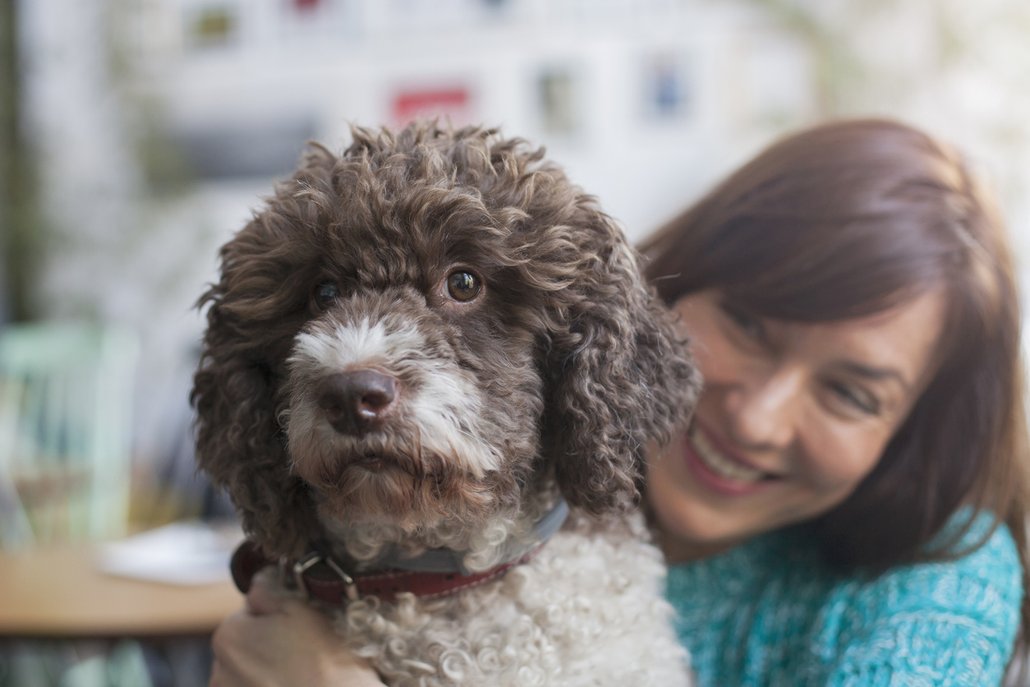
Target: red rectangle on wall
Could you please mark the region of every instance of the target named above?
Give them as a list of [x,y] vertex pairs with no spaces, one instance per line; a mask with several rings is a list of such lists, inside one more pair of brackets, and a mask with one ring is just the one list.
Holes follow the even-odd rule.
[[402,126],[417,118],[439,117],[442,121],[448,119],[455,125],[469,123],[471,112],[471,95],[468,88],[463,87],[440,88],[407,90],[399,92],[393,97],[391,108],[391,116],[395,125]]

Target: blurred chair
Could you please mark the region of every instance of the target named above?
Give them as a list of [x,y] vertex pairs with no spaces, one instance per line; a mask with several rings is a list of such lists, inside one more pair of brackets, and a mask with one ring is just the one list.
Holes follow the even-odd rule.
[[0,547],[8,549],[35,544],[106,539],[124,535],[128,526],[132,392],[138,349],[136,338],[123,330],[96,325],[63,323],[43,323],[8,327],[0,332],[0,520]]
[[[108,326],[72,323],[40,323],[6,327],[0,331],[0,547],[5,550],[116,538],[128,533],[131,466],[131,417],[138,344],[133,334]],[[6,648],[6,670],[0,670],[0,685],[33,685],[67,687],[136,686],[150,683],[142,653],[137,643],[124,641],[110,646],[93,642],[19,642]]]

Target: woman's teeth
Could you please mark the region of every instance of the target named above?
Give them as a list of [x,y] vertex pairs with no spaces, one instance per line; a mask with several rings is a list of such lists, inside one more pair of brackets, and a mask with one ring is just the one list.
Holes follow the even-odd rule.
[[697,454],[701,460],[712,472],[721,477],[735,481],[748,482],[760,482],[766,475],[758,470],[744,466],[721,456],[709,442],[702,432],[693,427],[689,434],[690,439]]

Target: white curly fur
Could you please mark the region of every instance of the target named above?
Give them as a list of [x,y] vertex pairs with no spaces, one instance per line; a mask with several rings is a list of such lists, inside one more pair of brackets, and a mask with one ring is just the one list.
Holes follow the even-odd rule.
[[453,687],[560,686],[567,687],[690,686],[689,659],[672,630],[672,608],[663,598],[665,566],[639,515],[600,522],[574,514],[562,529],[527,563],[512,569],[503,577],[444,598],[425,600],[403,593],[395,603],[381,603],[376,597],[358,600],[335,614],[335,624],[348,648],[370,661],[390,687]]

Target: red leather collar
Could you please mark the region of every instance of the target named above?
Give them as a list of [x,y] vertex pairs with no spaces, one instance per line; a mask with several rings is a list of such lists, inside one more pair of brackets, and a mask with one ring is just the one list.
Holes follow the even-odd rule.
[[[282,563],[289,580],[310,598],[335,606],[345,606],[351,601],[364,596],[375,596],[387,602],[393,601],[400,593],[410,593],[425,599],[447,596],[503,576],[508,570],[529,561],[539,550],[539,546],[519,558],[502,564],[485,571],[470,574],[412,571],[391,569],[350,574],[344,571],[331,557],[313,553],[298,561]],[[230,566],[234,583],[245,594],[249,589],[254,575],[262,568],[275,563],[264,556],[253,542],[245,539],[234,552]]]

